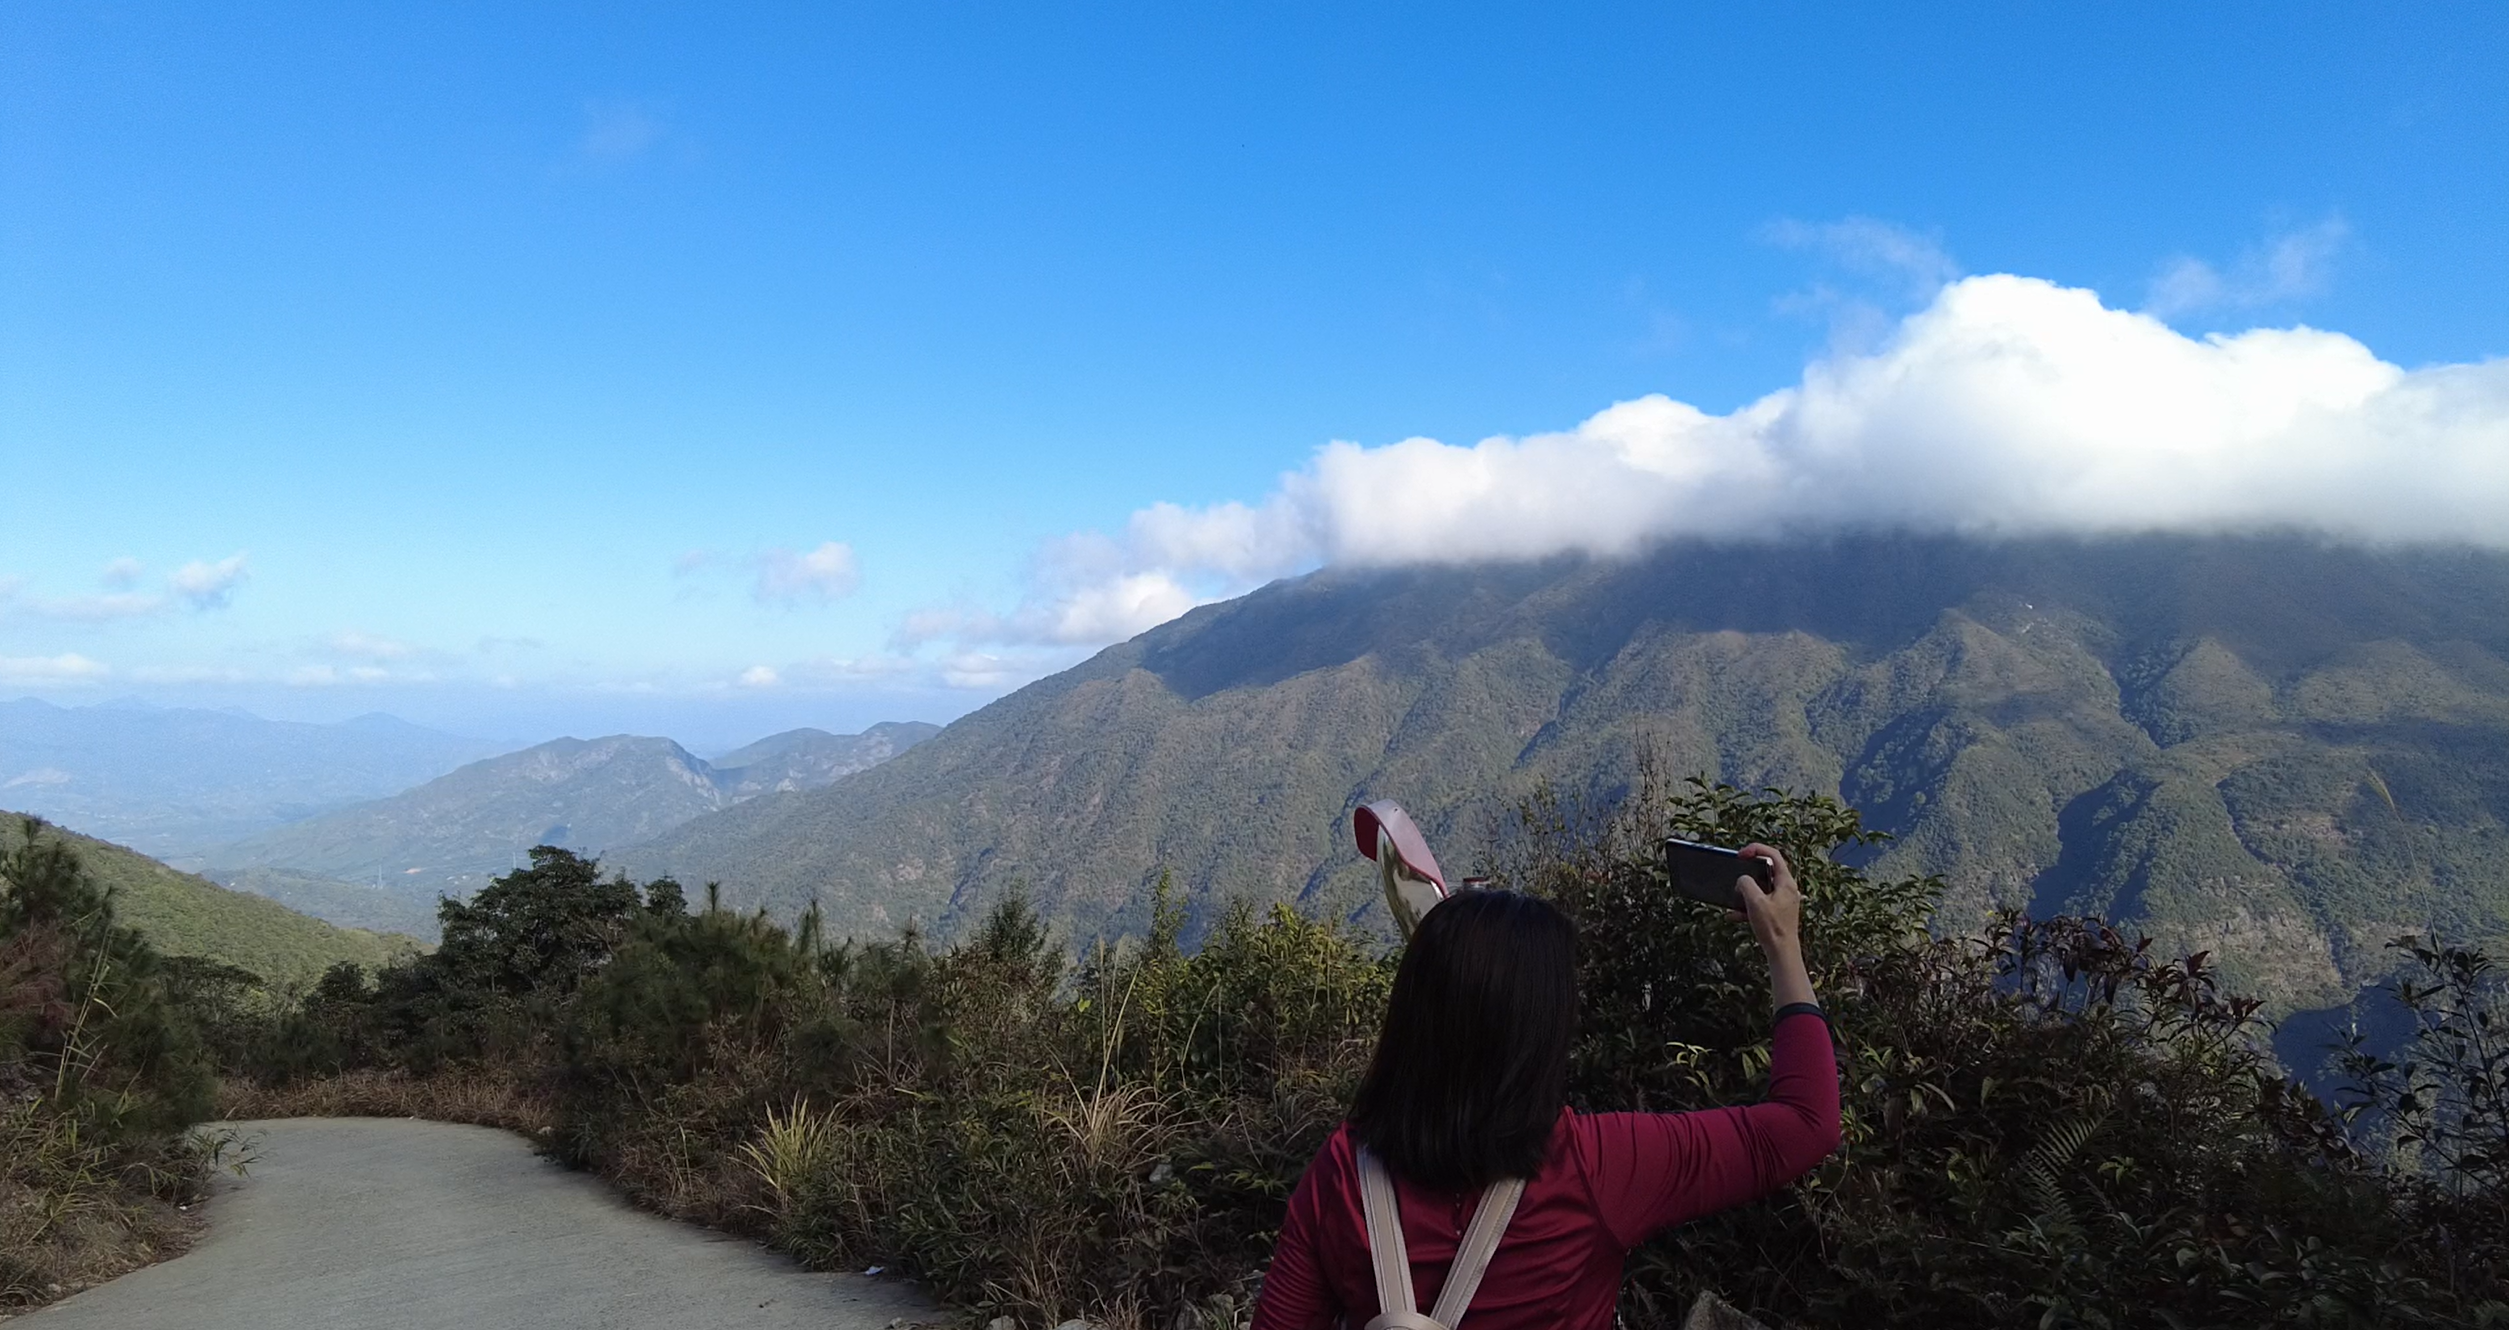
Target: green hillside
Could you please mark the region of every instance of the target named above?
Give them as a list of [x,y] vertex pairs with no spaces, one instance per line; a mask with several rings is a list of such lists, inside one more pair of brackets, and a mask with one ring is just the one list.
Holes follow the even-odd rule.
[[[394,795],[304,819],[201,852],[201,867],[215,878],[266,894],[335,922],[357,926],[393,925],[399,916],[373,898],[382,893],[431,918],[439,897],[464,898],[518,865],[533,846],[548,844],[594,855],[660,834],[688,820],[769,792],[816,789],[912,748],[938,728],[923,723],[885,723],[853,736],[806,729],[771,736],[709,764],[667,738],[620,735],[591,740],[560,739],[470,764]],[[360,888],[339,886],[372,880],[381,888]]]
[[[166,954],[209,958],[245,969],[276,983],[308,983],[333,964],[347,959],[372,969],[419,949],[420,943],[406,936],[340,928],[295,912],[266,897],[227,889],[200,877],[178,871],[123,847],[46,825],[39,834],[62,837],[72,843],[87,871],[113,894],[117,916]],[[0,813],[0,849],[22,841],[23,816]]]
[[2220,953],[2235,985],[2292,1006],[2335,1000],[2386,964],[2380,945],[2398,928],[2437,926],[2474,939],[2509,936],[2509,556],[2460,550],[2372,551],[2289,537],[2005,541],[1870,536],[1789,547],[1674,547],[1636,561],[1327,571],[1201,609],[976,712],[897,760],[820,791],[766,796],[608,857],[631,872],[723,881],[731,899],[792,909],[816,898],[838,929],[880,934],[914,919],[948,932],[1016,883],[1066,927],[1138,929],[1146,885],[1171,868],[1198,907],[1239,894],[1371,917],[1373,895],[1342,830],[1356,800],[1402,800],[1461,872],[1499,814],[1538,782],[1608,796],[1646,750],[1670,770],[1842,795],[1900,838],[1877,868],[1947,875],[1943,922],[1957,927],[2002,904],[2101,912],[2146,926],[2170,945]]

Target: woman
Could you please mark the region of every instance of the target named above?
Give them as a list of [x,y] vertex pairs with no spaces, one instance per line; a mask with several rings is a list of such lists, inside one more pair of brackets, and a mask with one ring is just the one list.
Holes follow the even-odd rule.
[[1575,1114],[1563,1104],[1577,1006],[1573,928],[1551,905],[1510,891],[1465,892],[1424,916],[1398,971],[1380,1042],[1347,1121],[1328,1141],[1297,1186],[1255,1311],[1254,1330],[1358,1329],[1381,1312],[1366,1223],[1359,1153],[1364,1148],[1391,1174],[1417,1308],[1433,1307],[1485,1188],[1508,1177],[1525,1182],[1463,1321],[1472,1330],[1612,1326],[1624,1255],[1654,1231],[1773,1193],[1810,1169],[1839,1144],[1839,1086],[1828,1028],[1814,999],[1799,940],[1801,893],[1782,854],[1758,844],[1743,852],[1770,860],[1772,887],[1742,880],[1743,911],[1769,963],[1776,1014],[1769,1099],[1756,1105],[1671,1114]]

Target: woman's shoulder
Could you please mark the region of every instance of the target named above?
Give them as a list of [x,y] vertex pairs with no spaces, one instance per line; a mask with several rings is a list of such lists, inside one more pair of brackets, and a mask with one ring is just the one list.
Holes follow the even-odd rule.
[[1566,1112],[1554,1147],[1571,1153],[1586,1171],[1607,1170],[1630,1153],[1646,1151],[1672,1114],[1621,1111],[1596,1113]]
[[1310,1176],[1355,1176],[1357,1169],[1356,1153],[1358,1145],[1349,1123],[1344,1121],[1337,1124],[1317,1151],[1309,1166]]

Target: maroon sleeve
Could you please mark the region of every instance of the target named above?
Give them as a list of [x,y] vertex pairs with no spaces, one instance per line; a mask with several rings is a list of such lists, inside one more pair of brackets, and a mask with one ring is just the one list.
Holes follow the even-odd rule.
[[1634,1247],[1653,1231],[1769,1195],[1800,1176],[1837,1148],[1840,1138],[1838,1074],[1826,1021],[1808,1012],[1781,1018],[1774,1034],[1768,1099],[1758,1104],[1675,1114],[1600,1114],[1578,1118],[1590,1180],[1601,1215],[1623,1247]]
[[1318,1227],[1322,1204],[1319,1194],[1333,1170],[1333,1143],[1330,1139],[1308,1166],[1291,1197],[1271,1262],[1262,1279],[1253,1320],[1253,1330],[1330,1330],[1340,1322],[1342,1309],[1326,1283],[1317,1256]]

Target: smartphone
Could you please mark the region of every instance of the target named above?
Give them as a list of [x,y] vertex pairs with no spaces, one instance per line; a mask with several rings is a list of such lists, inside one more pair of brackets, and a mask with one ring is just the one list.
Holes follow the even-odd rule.
[[1738,850],[1669,837],[1664,843],[1664,862],[1674,890],[1684,897],[1729,909],[1741,909],[1737,888],[1739,880],[1749,876],[1765,892],[1773,889],[1771,863],[1757,856],[1745,858]]

